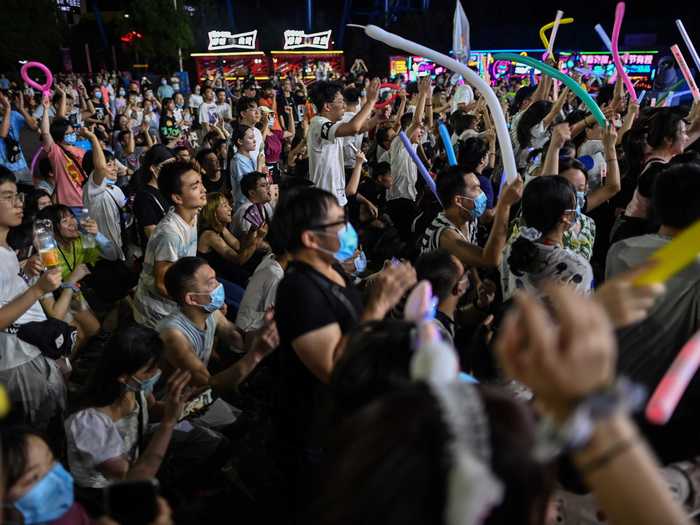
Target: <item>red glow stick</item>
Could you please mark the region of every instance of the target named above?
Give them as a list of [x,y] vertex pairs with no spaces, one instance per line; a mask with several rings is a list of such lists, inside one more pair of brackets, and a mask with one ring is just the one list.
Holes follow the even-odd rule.
[[688,385],[700,365],[700,332],[698,332],[685,344],[660,382],[647,405],[645,414],[648,421],[658,425],[663,425],[669,420]]

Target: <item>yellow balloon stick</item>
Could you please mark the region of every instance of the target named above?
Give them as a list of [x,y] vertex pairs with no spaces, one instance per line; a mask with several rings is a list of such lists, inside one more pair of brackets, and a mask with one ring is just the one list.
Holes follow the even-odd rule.
[[658,283],[663,283],[692,263],[700,253],[700,220],[682,232],[677,236],[668,244],[657,251],[649,259],[656,263],[645,272],[635,279],[634,284],[638,286],[643,286]]
[[[549,49],[549,41],[545,33],[548,30],[554,28],[555,22],[553,21],[541,27],[539,31],[539,35],[545,49]],[[560,25],[565,24],[570,24],[574,22],[574,18],[569,17],[567,18],[562,18],[559,22]]]
[[10,409],[10,403],[9,398],[4,387],[0,384],[0,418],[4,417],[8,413]]

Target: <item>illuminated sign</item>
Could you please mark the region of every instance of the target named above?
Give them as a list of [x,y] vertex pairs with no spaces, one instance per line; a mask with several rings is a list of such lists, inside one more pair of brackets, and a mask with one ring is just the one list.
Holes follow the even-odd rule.
[[209,39],[209,45],[208,50],[238,49],[256,50],[257,30],[256,30],[245,33],[233,34],[228,31],[211,31],[208,33]]
[[60,11],[78,13],[80,12],[81,0],[56,0],[57,6]]
[[290,50],[304,48],[329,49],[331,41],[331,30],[323,32],[307,34],[303,31],[297,30],[284,30],[284,50]]

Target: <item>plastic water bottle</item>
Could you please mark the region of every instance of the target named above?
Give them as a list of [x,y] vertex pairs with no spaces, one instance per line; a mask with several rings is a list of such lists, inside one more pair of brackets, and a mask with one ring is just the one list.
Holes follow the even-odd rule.
[[[86,249],[94,248],[96,246],[95,235],[89,233],[82,228],[81,229],[82,246]],[[89,212],[88,208],[83,208],[81,213],[80,220],[81,224],[86,221],[90,219]]]
[[57,243],[55,239],[52,224],[49,220],[40,220],[35,222],[34,231],[34,241],[43,264],[48,268],[53,268],[59,266],[59,255]]

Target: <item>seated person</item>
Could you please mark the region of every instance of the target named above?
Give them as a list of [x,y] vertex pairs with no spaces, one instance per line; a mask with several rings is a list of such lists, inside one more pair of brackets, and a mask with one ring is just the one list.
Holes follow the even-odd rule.
[[[252,229],[259,229],[263,224],[268,226],[273,215],[274,211],[270,203],[271,199],[270,186],[265,175],[259,172],[253,172],[243,176],[240,182],[241,191],[245,198],[245,202],[237,207],[232,223],[232,230],[235,235],[240,238]],[[257,213],[253,214],[249,209],[254,205],[257,209]]]
[[577,218],[576,197],[573,185],[564,177],[558,175],[536,178],[527,185],[523,194],[522,209],[522,219],[523,225],[518,236],[510,239],[501,262],[501,282],[504,301],[510,300],[517,289],[538,290],[541,284],[549,279],[571,284],[581,293],[587,294],[591,292],[593,281],[593,272],[590,264],[584,256],[564,247],[563,243],[564,233],[573,226]]
[[[195,257],[183,257],[170,267],[165,276],[165,286],[169,296],[176,300],[178,307],[176,311],[159,322],[157,329],[165,346],[162,365],[166,379],[174,370],[183,369],[192,375],[192,385],[197,388],[208,387],[219,393],[236,388],[268,353],[276,347],[278,338],[276,328],[269,314],[266,318],[266,326],[251,343],[246,354],[230,367],[214,375],[207,369],[214,346],[215,336],[235,349],[244,349],[242,337],[235,325],[228,320],[220,310],[224,305],[223,285],[217,281],[215,272],[203,259]],[[212,406],[200,421],[211,427],[223,427],[235,421],[234,408],[222,401],[217,399],[218,406]]]

